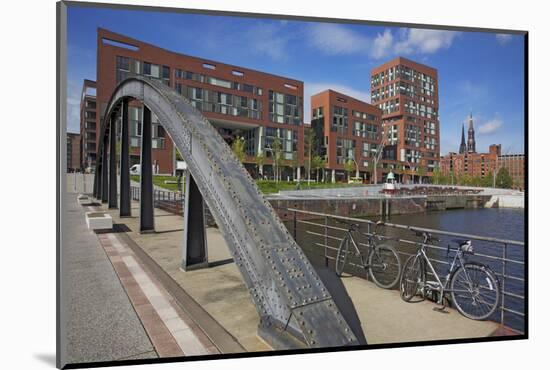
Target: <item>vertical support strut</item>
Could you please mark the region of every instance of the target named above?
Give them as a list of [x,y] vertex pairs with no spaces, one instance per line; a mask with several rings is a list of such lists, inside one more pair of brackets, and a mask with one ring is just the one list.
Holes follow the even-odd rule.
[[140,208],[140,233],[154,232],[154,210],[152,168],[152,143],[151,110],[144,105],[143,107],[142,128],[141,156],[140,177],[141,185]]
[[122,103],[122,119],[121,142],[120,176],[120,217],[127,217],[131,216],[130,182],[130,173],[129,175],[130,168],[129,145],[129,131],[128,108],[129,99],[124,99]]
[[205,218],[203,198],[194,180],[189,171],[185,171],[184,179],[185,183],[184,212],[184,231],[181,268],[185,271],[204,267],[208,266],[207,246],[205,223]]
[[106,203],[108,199],[108,142],[108,136],[106,133],[103,138],[102,158],[101,167],[102,168],[101,175],[101,182],[102,180],[101,189],[102,189],[101,194],[101,203]]
[[116,145],[117,125],[116,118],[113,116],[110,121],[110,133],[109,137],[110,141],[109,158],[109,184],[108,201],[108,205],[109,209],[115,209],[118,207],[117,186],[117,172],[116,149]]
[[99,171],[97,165],[96,168],[96,173],[94,173],[93,190],[93,197],[97,199],[98,197],[99,199],[99,190],[98,181],[100,177]]

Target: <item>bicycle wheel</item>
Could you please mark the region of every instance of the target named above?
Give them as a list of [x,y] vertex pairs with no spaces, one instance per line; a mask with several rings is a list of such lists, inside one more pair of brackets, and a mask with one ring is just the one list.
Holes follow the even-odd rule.
[[401,296],[404,301],[409,302],[418,292],[419,286],[420,284],[424,285],[426,279],[425,274],[424,263],[421,256],[417,255],[414,255],[409,257],[404,265],[400,281],[400,288]]
[[483,265],[475,263],[468,263],[457,269],[453,274],[450,287],[452,300],[459,312],[466,317],[476,320],[483,320],[489,317],[494,313],[498,306],[500,298],[500,289],[498,280],[493,272],[487,267]]
[[345,264],[347,259],[349,247],[349,241],[348,237],[344,237],[340,243],[340,245],[337,254],[335,264],[335,269],[337,276],[341,276],[344,270]]
[[394,247],[389,245],[381,245],[373,247],[369,256],[368,263],[370,276],[377,286],[387,289],[391,289],[398,283],[400,275],[401,267],[400,259]]

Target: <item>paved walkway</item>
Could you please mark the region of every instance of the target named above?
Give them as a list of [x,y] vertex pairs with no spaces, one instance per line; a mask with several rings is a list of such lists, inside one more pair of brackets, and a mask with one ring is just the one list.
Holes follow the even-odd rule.
[[84,215],[85,209],[76,202],[76,194],[67,194],[67,216],[65,222],[64,262],[62,272],[66,286],[64,305],[67,319],[66,326],[67,338],[66,351],[68,363],[79,363],[128,359],[156,358],[158,356],[132,305],[96,235],[87,229]]
[[[132,218],[118,219],[118,210],[108,211],[118,223],[124,223],[129,229],[126,235],[153,260],[186,292],[244,347],[245,351],[259,351],[271,349],[256,335],[259,319],[240,274],[232,260],[222,235],[217,228],[207,228],[208,255],[211,267],[205,269],[183,272],[180,268],[183,218],[155,208],[155,220],[156,234],[138,234],[139,206],[135,201],[132,205]],[[317,271],[346,318],[355,334],[370,344],[482,337],[493,335],[499,326],[495,323],[486,321],[474,321],[461,316],[456,310],[448,309],[449,313],[440,313],[432,310],[435,306],[434,302],[407,303],[401,300],[398,292],[380,289],[370,282],[358,277],[337,278],[333,271],[317,266]]]
[[161,284],[132,251],[124,240],[115,233],[99,234],[100,241],[111,261],[126,291],[154,346],[160,357],[166,357],[200,355],[219,353],[217,349],[190,317],[181,309]]
[[[189,300],[195,302],[193,318],[199,327],[203,328],[211,340],[222,353],[272,350],[267,344],[257,336],[259,318],[239,271],[234,263],[220,231],[216,228],[207,228],[207,238],[210,268],[185,272],[180,269],[183,232],[183,217],[155,208],[155,223],[156,233],[139,234],[139,204],[132,201],[132,217],[118,218],[118,210],[107,210],[113,217],[114,222],[124,226],[129,241],[146,254],[145,258],[150,258],[168,278],[165,283],[174,283],[187,295]],[[178,302],[185,306],[187,302]]]

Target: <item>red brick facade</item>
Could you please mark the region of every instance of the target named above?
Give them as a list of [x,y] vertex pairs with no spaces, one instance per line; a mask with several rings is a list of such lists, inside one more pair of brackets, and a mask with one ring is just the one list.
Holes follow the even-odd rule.
[[311,127],[315,132],[317,144],[314,153],[326,157],[326,168],[325,179],[337,181],[343,181],[347,179],[345,171],[345,163],[351,159],[354,163],[354,169],[351,176],[356,176],[356,165],[360,176],[366,183],[371,181],[375,158],[381,139],[381,111],[376,107],[365,102],[332,90],[326,90],[311,97],[312,114],[311,119]]
[[416,176],[420,170],[429,176],[438,165],[439,160],[440,144],[438,86],[438,74],[436,69],[420,64],[404,58],[399,57],[371,70],[371,102],[382,110],[382,122],[386,139],[384,146],[384,167],[391,167],[404,168],[403,181],[408,181],[409,176]]
[[[172,52],[104,29],[98,29],[97,46],[97,96],[99,111],[97,122],[98,128],[108,100],[118,82],[133,74],[143,75],[162,81],[189,99],[219,131],[229,144],[238,136],[245,138],[247,155],[245,162],[253,173],[256,168],[254,159],[259,152],[266,156],[265,165],[269,167],[271,163],[270,152],[265,150],[276,134],[283,143],[284,158],[288,163],[296,156],[300,164],[303,162],[303,82],[288,78],[260,72],[254,70]],[[153,162],[159,165],[158,172],[169,174],[174,171],[175,152],[173,144],[164,129],[153,130]],[[139,148],[133,145],[131,153],[133,163],[139,156]],[[134,144],[138,143],[139,129],[135,133]],[[139,104],[133,103],[137,109]]]

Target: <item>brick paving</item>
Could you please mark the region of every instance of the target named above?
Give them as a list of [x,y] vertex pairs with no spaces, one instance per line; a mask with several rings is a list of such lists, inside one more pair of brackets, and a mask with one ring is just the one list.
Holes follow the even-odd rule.
[[97,234],[99,240],[112,263],[115,270],[151,341],[160,357],[188,356],[213,354],[220,353],[216,347],[186,313],[182,311],[180,307],[154,276],[139,260],[125,242],[114,233]]

